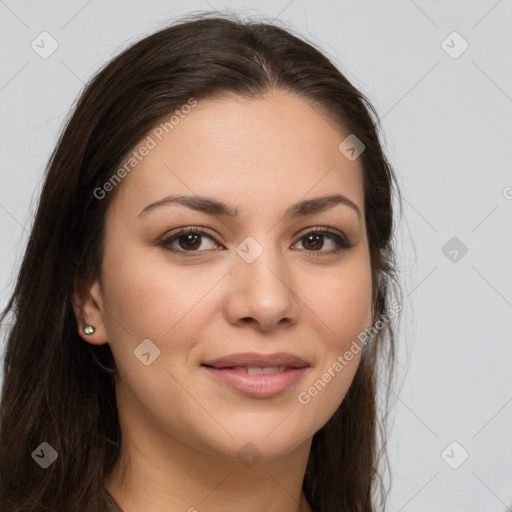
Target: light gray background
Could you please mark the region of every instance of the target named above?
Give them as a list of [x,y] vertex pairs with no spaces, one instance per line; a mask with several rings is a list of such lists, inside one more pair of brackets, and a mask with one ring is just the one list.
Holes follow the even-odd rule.
[[[375,105],[382,119],[385,146],[404,192],[404,213],[399,240],[403,273],[405,327],[400,334],[399,369],[404,385],[398,394],[390,446],[393,482],[389,511],[471,512],[512,510],[512,329],[511,228],[512,212],[512,0],[428,1],[423,0],[365,1],[214,1],[29,1],[0,0],[2,63],[0,70],[1,144],[0,185],[0,306],[7,300],[32,220],[43,171],[65,116],[86,81],[107,59],[177,16],[195,10],[223,9],[227,6],[250,15],[277,17],[323,48]],[[30,46],[42,31],[48,31],[60,46],[48,59],[42,59]],[[441,43],[455,30],[470,44],[467,50],[455,59],[447,54]],[[468,247],[468,252],[454,262],[441,249],[454,236]],[[446,42],[456,53],[463,46],[453,35]],[[459,461],[464,449],[470,457],[456,469],[449,467]],[[443,450],[455,440],[459,444],[442,457]]]

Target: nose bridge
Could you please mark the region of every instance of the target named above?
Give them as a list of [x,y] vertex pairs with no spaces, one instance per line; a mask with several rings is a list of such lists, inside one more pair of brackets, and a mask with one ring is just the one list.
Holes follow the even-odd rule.
[[274,292],[282,291],[283,287],[288,295],[289,291],[288,285],[289,277],[284,257],[280,252],[278,247],[274,245],[272,234],[266,233],[259,235],[246,237],[236,248],[237,257],[235,260],[235,264],[239,278],[245,281],[245,286],[254,286],[262,289],[270,286]]
[[236,316],[230,321],[238,321],[249,317],[257,321],[262,327],[267,328],[286,318],[295,322],[298,311],[295,294],[293,292],[292,276],[287,266],[285,257],[273,241],[272,233],[265,233],[261,235],[248,236],[237,246],[232,275],[234,283],[230,290],[236,291],[229,299],[229,314]]

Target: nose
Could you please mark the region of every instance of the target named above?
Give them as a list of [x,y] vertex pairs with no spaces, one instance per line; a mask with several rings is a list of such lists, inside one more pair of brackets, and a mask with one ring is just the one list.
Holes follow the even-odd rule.
[[[249,325],[262,332],[268,332],[280,326],[287,327],[297,324],[298,318],[300,301],[296,292],[292,273],[283,256],[276,251],[266,248],[261,251],[262,247],[255,253],[254,252],[258,247],[253,245],[248,251],[253,251],[252,257],[247,257],[242,250],[236,254],[234,264],[229,274],[229,281],[225,306],[225,314],[229,322],[234,325],[243,326]],[[254,259],[254,255],[262,252]]]

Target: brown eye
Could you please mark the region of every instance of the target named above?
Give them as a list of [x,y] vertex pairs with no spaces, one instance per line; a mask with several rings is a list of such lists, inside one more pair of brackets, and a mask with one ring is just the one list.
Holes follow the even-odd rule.
[[203,247],[205,238],[213,242],[215,242],[214,238],[203,230],[187,228],[179,231],[163,239],[159,244],[161,246],[165,249],[175,253],[183,253],[187,252],[191,253],[202,252],[209,249]]
[[[320,228],[307,233],[298,240],[308,252],[315,252],[327,254],[336,253],[342,250],[350,249],[353,245],[348,241],[346,237],[337,232],[330,229]],[[329,239],[334,244],[334,248],[330,250],[321,250],[325,245],[325,239]]]
[[[193,256],[215,248],[216,241],[213,237],[202,229],[190,227],[184,228],[162,239],[159,243],[164,249],[177,254]],[[342,233],[330,228],[320,228],[311,230],[301,237],[296,243],[300,242],[303,248],[309,253],[318,253],[318,256],[323,255],[335,254],[343,250],[349,249],[353,246]],[[204,247],[205,239],[213,243],[213,247]],[[330,242],[332,247],[327,250],[324,249],[326,245],[326,240]]]
[[179,247],[187,250],[190,249],[198,249],[201,245],[201,235],[196,233],[191,234],[181,235],[175,238],[177,239]]
[[324,235],[320,234],[313,234],[302,238],[304,246],[307,249],[317,250],[322,248],[324,244]]

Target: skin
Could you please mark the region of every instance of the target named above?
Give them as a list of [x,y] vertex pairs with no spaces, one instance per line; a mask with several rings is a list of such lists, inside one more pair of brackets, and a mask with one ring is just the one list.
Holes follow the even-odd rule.
[[[123,439],[121,459],[105,485],[125,512],[202,511],[309,511],[301,489],[313,435],[328,421],[345,397],[361,359],[359,353],[307,404],[299,403],[298,393],[312,387],[372,322],[370,257],[364,219],[364,198],[360,158],[350,162],[337,147],[349,135],[309,102],[285,91],[274,91],[254,100],[230,95],[203,100],[121,181],[107,213],[102,278],[92,283],[86,296],[75,297],[75,311],[80,324],[92,324],[96,329],[93,335],[80,334],[88,344],[110,343],[120,374],[116,378],[117,401]],[[274,398],[251,398],[220,383],[200,366],[203,361],[245,351],[265,353],[292,352],[309,362],[310,368],[296,385]],[[174,203],[154,208],[139,216],[141,209],[171,194],[210,196],[240,210],[237,219],[210,215]],[[279,221],[281,214],[294,202],[336,193],[345,195],[359,207],[361,217],[347,205],[337,204],[322,212]],[[215,240],[202,236],[189,252],[183,237],[171,243],[183,256],[168,251],[157,242],[182,227],[203,227]],[[332,254],[337,245],[329,235],[307,242],[312,228],[328,226],[342,232],[355,246]],[[143,339],[149,339],[160,349],[160,356],[146,367],[133,353]],[[253,263],[246,262],[235,250],[250,235],[264,250]],[[249,468],[236,454],[249,441],[257,448],[258,460]]]

